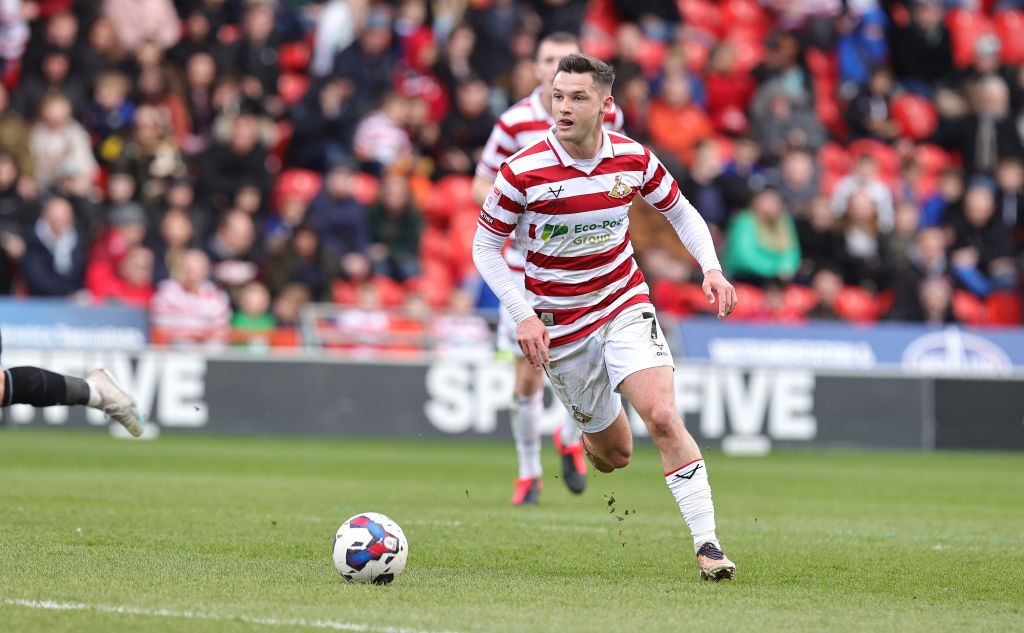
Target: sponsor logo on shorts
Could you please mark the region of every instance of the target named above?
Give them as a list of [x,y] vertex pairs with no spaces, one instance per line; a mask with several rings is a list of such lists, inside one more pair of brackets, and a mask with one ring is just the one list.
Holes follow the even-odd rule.
[[571,414],[574,419],[581,424],[586,424],[590,422],[593,416],[584,412],[580,409],[578,405],[572,403],[571,407],[572,411]]

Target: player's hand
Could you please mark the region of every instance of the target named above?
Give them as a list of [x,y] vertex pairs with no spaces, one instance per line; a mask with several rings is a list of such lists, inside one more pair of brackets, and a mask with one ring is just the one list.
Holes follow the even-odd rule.
[[706,297],[710,304],[718,303],[718,318],[724,318],[732,312],[738,303],[738,297],[735,289],[725,278],[721,271],[717,270],[711,270],[706,273],[702,287]]
[[517,339],[520,347],[525,357],[535,369],[541,369],[549,363],[549,355],[548,351],[550,340],[547,328],[538,317],[534,316],[522,321],[517,327]]

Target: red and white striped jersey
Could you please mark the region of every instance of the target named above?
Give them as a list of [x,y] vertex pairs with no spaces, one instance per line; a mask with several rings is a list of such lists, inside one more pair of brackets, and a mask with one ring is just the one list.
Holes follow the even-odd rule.
[[154,326],[168,331],[174,336],[180,336],[197,340],[205,340],[226,333],[231,317],[231,310],[227,294],[211,282],[205,282],[197,292],[190,291],[175,280],[171,279],[161,282],[153,298],[151,310],[151,319]]
[[628,212],[632,201],[637,194],[663,213],[685,203],[673,178],[648,149],[622,134],[604,131],[600,153],[592,162],[572,159],[550,131],[545,138],[523,149],[503,164],[481,213],[479,226],[501,237],[514,233],[517,242],[526,254],[526,298],[549,330],[553,347],[582,339],[628,307],[650,302],[648,286],[634,259],[628,232]]
[[[555,122],[550,110],[550,103],[544,104],[541,99],[542,88],[538,87],[527,97],[521,100],[503,113],[494,127],[482,151],[481,157],[476,169],[476,175],[491,181],[495,178],[502,163],[514,154],[525,147],[543,139]],[[603,126],[608,130],[622,132],[624,119],[622,111],[613,104],[611,111],[605,115]]]

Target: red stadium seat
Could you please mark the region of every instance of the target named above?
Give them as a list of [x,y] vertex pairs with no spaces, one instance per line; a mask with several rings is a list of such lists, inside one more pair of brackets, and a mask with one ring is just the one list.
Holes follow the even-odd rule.
[[288,73],[304,73],[308,68],[311,57],[311,52],[309,44],[304,41],[298,41],[280,45],[278,65],[281,72]]
[[1004,64],[1011,65],[1017,65],[1024,64],[1024,11],[1018,10],[1011,10],[998,13],[994,19],[994,25],[995,31],[1001,42],[1001,57]]
[[849,150],[852,156],[856,159],[865,154],[873,156],[877,162],[879,171],[883,178],[888,179],[898,175],[901,161],[896,150],[882,142],[872,139],[864,139],[855,141],[849,145]]
[[735,56],[735,67],[738,72],[743,73],[747,73],[754,69],[764,58],[764,50],[763,46],[759,40],[750,39],[746,37],[738,37],[735,33],[731,33],[727,41],[732,45]]
[[688,27],[702,32],[716,38],[720,33],[721,22],[718,8],[712,3],[707,0],[677,0],[679,10],[684,22]]
[[951,155],[939,146],[928,144],[922,144],[917,146],[915,153],[915,159],[922,168],[925,173],[932,174],[938,174],[943,170],[954,165],[955,161]]
[[971,293],[963,290],[958,290],[953,293],[952,303],[953,313],[957,320],[969,325],[977,325],[984,324],[987,320],[987,308],[984,302]]
[[691,39],[683,43],[683,57],[687,72],[699,74],[704,73],[710,56],[710,51],[707,46],[695,40]]
[[758,33],[763,37],[772,26],[769,20],[760,4],[754,0],[726,0],[719,3],[719,12],[721,28],[724,35],[731,37],[735,29],[747,29]]
[[1019,325],[1022,321],[1022,308],[1020,295],[1013,291],[1001,291],[990,294],[985,303],[988,310],[988,323],[994,325]]
[[277,84],[278,94],[285,105],[293,105],[302,99],[306,94],[309,88],[310,80],[308,76],[295,73],[284,73],[279,76]]
[[815,291],[809,287],[796,284],[790,284],[783,290],[783,300],[785,305],[792,311],[800,315],[804,315],[818,304],[820,299]]
[[270,156],[276,159],[282,165],[287,154],[294,131],[294,126],[289,120],[281,120],[276,124],[274,138],[270,150]]
[[379,181],[372,175],[361,172],[355,175],[355,190],[353,195],[361,204],[368,205],[372,204],[376,201],[379,189]]
[[468,176],[452,174],[443,178],[433,187],[433,198],[431,206],[432,213],[438,217],[449,217],[455,214],[472,211],[474,217],[479,209],[472,195],[472,179]]
[[[735,319],[745,319],[759,317],[763,315],[764,309],[764,291],[757,287],[749,284],[737,283],[735,287],[739,301],[732,315]],[[708,305],[717,312],[717,304],[713,306]]]
[[821,147],[817,157],[819,165],[826,171],[833,171],[844,174],[849,172],[852,168],[853,164],[853,160],[847,150],[839,144],[830,142]]
[[847,286],[842,289],[837,296],[834,306],[836,313],[845,320],[860,323],[868,323],[876,321],[880,315],[879,305],[872,294],[862,288],[854,286]]
[[643,71],[646,76],[651,77],[657,75],[660,70],[662,70],[667,52],[667,48],[665,44],[648,38],[644,38],[640,47],[636,52],[636,61]]
[[893,99],[891,105],[891,116],[899,127],[901,136],[917,140],[930,136],[935,130],[938,124],[938,116],[935,106],[926,98],[911,94],[903,94]]
[[954,64],[961,68],[969,66],[975,60],[975,42],[984,35],[996,32],[992,23],[984,14],[962,9],[952,9],[947,15],[946,22],[952,39]]
[[319,191],[322,184],[322,176],[317,172],[310,170],[294,168],[283,171],[278,178],[275,194],[276,202],[280,203],[281,198],[294,196],[299,197],[308,204]]

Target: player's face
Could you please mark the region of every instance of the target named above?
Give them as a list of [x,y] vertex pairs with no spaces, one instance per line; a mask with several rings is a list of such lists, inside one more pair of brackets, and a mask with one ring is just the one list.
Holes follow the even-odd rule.
[[550,88],[557,72],[558,64],[562,58],[571,54],[580,52],[578,47],[571,43],[558,43],[549,41],[541,44],[538,49],[535,61],[535,78],[543,88]]
[[592,75],[584,73],[579,74],[562,72],[557,74],[553,82],[552,99],[552,113],[555,120],[556,137],[563,142],[578,144],[599,131],[603,117],[611,109],[612,97],[595,84]]

